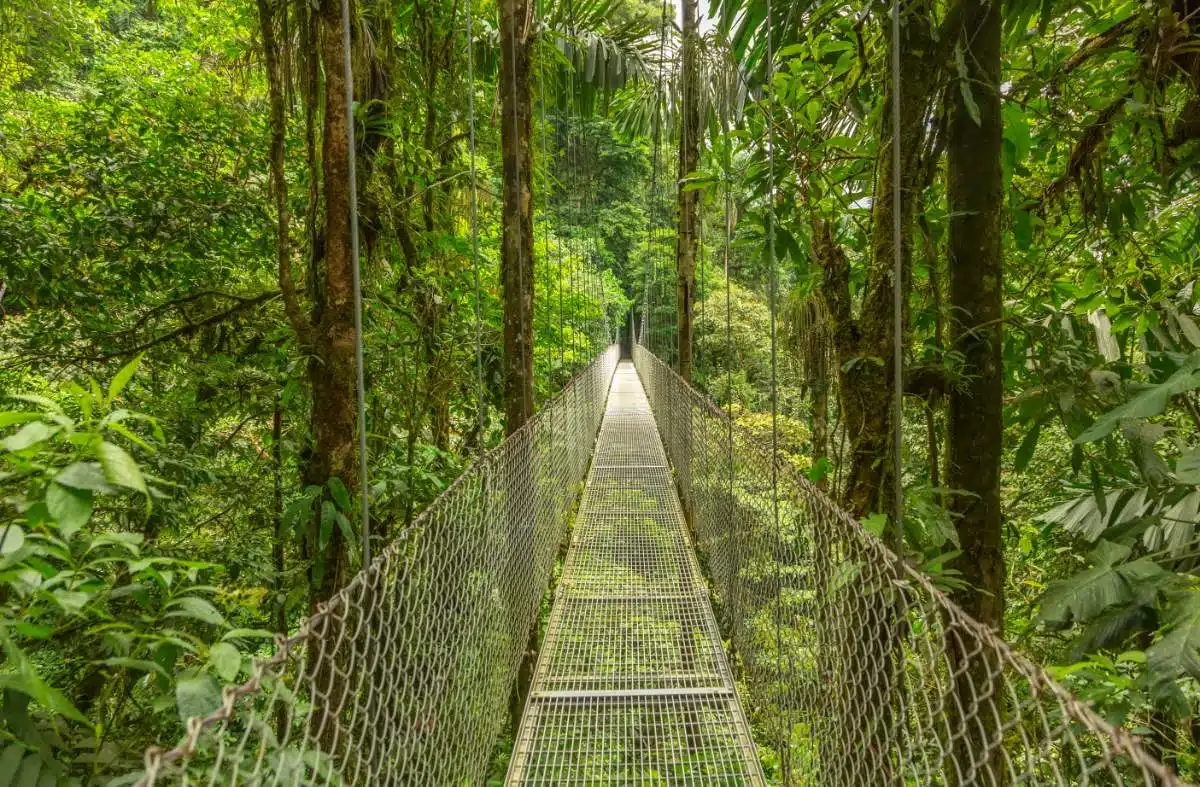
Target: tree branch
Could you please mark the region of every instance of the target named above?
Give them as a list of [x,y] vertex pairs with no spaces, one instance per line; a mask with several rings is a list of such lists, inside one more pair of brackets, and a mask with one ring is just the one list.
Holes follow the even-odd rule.
[[277,291],[272,291],[250,298],[244,299],[225,311],[219,312],[199,322],[188,324],[161,336],[132,347],[96,355],[84,355],[69,359],[75,362],[88,361],[101,361],[129,357],[180,338],[189,336],[202,328],[218,324],[254,307],[280,297],[281,293]]

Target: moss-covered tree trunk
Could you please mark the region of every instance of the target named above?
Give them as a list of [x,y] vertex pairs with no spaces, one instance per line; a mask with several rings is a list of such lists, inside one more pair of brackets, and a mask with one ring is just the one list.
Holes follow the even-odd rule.
[[503,164],[502,254],[501,275],[502,280],[504,359],[503,369],[506,427],[509,435],[520,428],[533,415],[533,320],[534,267],[532,188],[532,102],[530,86],[530,62],[533,31],[529,23],[529,0],[503,0],[500,4],[500,49],[499,91],[501,100],[500,118]]
[[[501,264],[504,352],[503,370],[506,429],[509,436],[518,431],[533,416],[533,325],[534,265],[532,182],[532,98],[530,84],[530,62],[533,40],[529,0],[500,0],[500,36],[501,52],[499,76],[501,141],[503,160],[502,191],[502,253]],[[528,601],[520,589],[533,587],[531,560],[535,488],[529,441],[519,440],[513,445],[508,484],[506,521],[509,543],[508,601],[513,622],[523,624]],[[530,686],[536,658],[537,622],[529,630],[513,629],[514,640],[527,643],[520,662],[517,683],[510,700],[510,717],[515,732]]]
[[[947,485],[957,491],[951,502],[962,553],[954,565],[962,574],[964,586],[953,597],[972,617],[997,630],[1002,627],[1004,604],[1004,569],[1000,504],[1000,466],[1002,447],[1002,261],[1001,212],[1003,208],[1001,159],[1002,125],[1000,89],[1001,67],[1001,14],[998,0],[959,0],[950,17],[962,20],[954,34],[967,68],[966,79],[951,90],[948,154],[950,343],[963,359],[963,381],[949,391]],[[992,676],[997,668],[983,656],[961,653],[953,637],[948,646],[952,661],[970,660],[956,681],[957,705],[973,722],[962,721],[969,733],[958,741],[953,752],[964,783],[1003,783],[1005,775],[994,706],[1003,711],[1003,699]],[[987,769],[987,776],[969,773],[971,763]],[[986,704],[976,713],[971,712],[978,701]]]
[[695,275],[698,246],[698,213],[700,190],[687,188],[686,177],[698,169],[701,130],[697,65],[699,54],[698,9],[696,0],[682,0],[683,41],[681,79],[682,99],[677,191],[678,214],[676,261],[676,312],[678,357],[677,366],[680,376],[690,384],[693,370],[693,315],[695,296]]
[[[895,340],[893,324],[894,224],[898,212],[901,246],[901,287],[906,304],[910,277],[916,192],[923,184],[922,156],[929,131],[929,113],[937,87],[937,49],[932,25],[933,5],[929,0],[910,0],[901,4],[900,74],[900,172],[893,167],[893,95],[890,85],[883,95],[872,214],[871,257],[859,316],[854,316],[850,292],[850,267],[831,222],[816,221],[814,251],[824,270],[822,290],[830,315],[839,374],[838,387],[843,422],[850,441],[849,467],[842,504],[859,519],[880,511],[890,516],[895,509],[892,450],[895,429],[893,399],[897,384],[891,362]],[[898,689],[895,639],[898,628],[890,584],[879,578],[864,578],[864,584],[831,603],[837,605],[847,626],[838,655],[838,732],[831,756],[833,780],[860,785],[884,785],[896,782],[890,755],[895,742],[895,693]],[[901,536],[892,520],[884,532],[886,542],[899,549]],[[900,178],[900,205],[894,205],[893,179]],[[849,542],[844,559],[856,559],[854,541]],[[880,15],[880,23],[890,28],[887,15]]]
[[[312,322],[312,358],[307,369],[313,397],[312,418],[314,450],[306,471],[307,483],[324,486],[332,478],[338,478],[352,491],[357,484],[355,368],[355,340],[352,255],[350,250],[348,129],[349,111],[345,95],[344,51],[339,0],[325,0],[320,10],[319,40],[324,77],[324,116],[321,163],[324,192],[324,270],[322,296]],[[318,542],[318,565],[314,579],[313,605],[330,597],[344,582],[347,565],[347,546],[339,528],[333,528],[327,539],[321,539],[318,525],[315,535],[325,542],[323,549]]]

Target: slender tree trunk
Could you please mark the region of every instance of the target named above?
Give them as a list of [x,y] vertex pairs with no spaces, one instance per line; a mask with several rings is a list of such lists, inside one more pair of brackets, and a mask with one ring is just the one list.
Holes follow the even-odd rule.
[[677,321],[678,372],[685,381],[691,383],[693,367],[693,312],[695,296],[695,274],[698,245],[698,211],[700,190],[686,188],[685,178],[698,168],[701,130],[699,107],[697,62],[699,53],[697,0],[682,0],[683,48],[681,80],[682,88],[682,116],[678,162],[678,212],[676,297]]
[[283,514],[283,488],[282,431],[283,409],[281,395],[276,395],[272,423],[273,497],[273,512],[274,534],[272,548],[274,575],[275,605],[275,632],[287,636],[286,597],[286,590],[284,577],[285,565],[285,540],[286,536]]
[[[944,346],[945,336],[941,263],[927,220],[923,190],[918,196],[917,220],[923,242],[928,269],[930,294],[934,316],[934,328],[933,343],[940,356]],[[937,427],[937,414],[942,408],[942,395],[934,391],[926,403],[926,426],[927,452],[931,487],[936,490],[942,486],[941,471],[941,435]],[[936,496],[941,504],[945,505],[944,495],[937,491]],[[932,166],[929,175],[932,180],[934,170]]]
[[[273,508],[272,512],[274,529],[272,547],[274,578],[273,586],[274,594],[273,604],[274,616],[273,624],[275,632],[286,638],[288,630],[285,576],[285,530],[283,512],[283,478],[282,433],[283,414],[282,391],[276,395],[272,423],[273,499]],[[277,703],[275,717],[276,734],[282,737],[288,723],[289,714],[285,703]]]
[[[893,397],[897,385],[891,361],[896,339],[893,326],[894,210],[899,214],[902,304],[906,304],[909,290],[916,191],[921,180],[921,155],[927,139],[927,116],[938,84],[935,36],[931,26],[932,6],[929,0],[907,0],[901,3],[901,18],[900,63],[899,173],[893,166],[893,94],[890,84],[883,97],[872,218],[871,258],[862,308],[856,320],[851,308],[849,264],[828,222],[817,222],[813,251],[824,267],[823,294],[830,312],[839,371],[838,389],[845,428],[850,438],[850,467],[843,493],[843,504],[857,517],[894,512],[892,445],[895,431]],[[899,668],[895,637],[899,626],[892,588],[885,583],[845,595],[840,602],[847,627],[839,633],[838,717],[832,721],[844,731],[836,738],[844,743],[831,752],[832,780],[867,787],[897,783],[891,756],[897,740],[895,712],[903,686],[896,676]],[[884,541],[898,551],[902,546],[902,536],[892,519],[885,530]],[[860,548],[852,538],[845,548],[851,560]],[[900,178],[900,206],[895,206],[893,183]],[[900,316],[906,330],[907,313]]]
[[[966,84],[952,88],[948,144],[950,342],[964,359],[963,381],[949,392],[947,486],[960,491],[950,502],[963,555],[955,562],[965,585],[953,595],[957,603],[979,622],[1001,631],[1004,607],[1004,572],[1000,503],[1000,466],[1002,447],[1002,259],[1001,214],[1003,207],[1001,159],[1002,127],[1000,88],[1001,64],[1001,16],[999,0],[958,0],[958,7],[950,12],[962,22],[954,34],[967,67]],[[982,708],[967,728],[971,731],[955,745],[955,758],[964,772],[963,783],[1001,783],[1006,782],[996,718],[991,708]],[[956,681],[958,704],[969,713],[977,698],[988,694],[996,667],[980,656],[959,652],[953,637],[949,655],[958,662],[970,660]],[[979,763],[987,775],[967,774],[968,763]],[[963,98],[968,84],[974,107]],[[1002,702],[998,689],[990,702]]]
[[[277,274],[286,315],[290,324],[302,344],[308,341],[308,326],[300,307],[293,274],[288,203],[288,189],[285,172],[286,104],[282,55],[286,48],[286,41],[281,48],[275,29],[276,13],[269,0],[257,0],[257,4],[264,55],[264,61],[268,79],[270,146],[270,174],[277,215],[277,235],[276,242]],[[280,8],[287,8],[285,1]]]
[[[503,160],[501,282],[502,286],[504,353],[503,371],[506,433],[515,434],[533,416],[533,327],[534,265],[532,179],[532,98],[530,86],[530,63],[533,38],[529,0],[500,0],[500,30],[501,58],[499,76],[501,141]],[[519,624],[512,632],[514,640],[527,643],[520,660],[517,681],[510,699],[510,720],[515,733],[532,680],[538,642],[536,618],[527,631],[522,628],[527,607],[536,613],[532,599],[526,599],[520,589],[533,587],[537,579],[530,577],[535,492],[529,441],[519,439],[514,450],[525,455],[512,457],[515,471],[509,478],[507,521],[509,540],[508,601],[513,622]]]
[[[812,451],[813,461],[828,460],[829,454],[829,382],[827,378],[829,371],[824,355],[806,359],[808,371],[812,413]],[[818,489],[828,490],[828,476],[822,476],[816,483]]]
[[534,283],[532,201],[532,104],[529,73],[533,31],[529,27],[529,0],[502,0],[500,33],[501,57],[499,76],[501,103],[500,118],[503,164],[502,260],[501,264],[504,348],[504,388],[506,427],[509,435],[519,429],[533,415],[533,287]]
[[[323,486],[336,476],[352,492],[357,485],[355,366],[355,340],[352,261],[350,252],[348,142],[349,108],[345,99],[344,52],[339,0],[325,0],[320,13],[319,37],[324,76],[324,119],[321,162],[324,191],[324,288],[319,319],[313,322],[313,357],[308,370],[313,399],[314,453],[307,469],[308,483]],[[321,539],[316,521],[317,538],[327,543],[316,551],[320,565],[313,595],[314,605],[329,598],[343,583],[347,566],[347,546],[339,528],[333,528],[327,539]]]

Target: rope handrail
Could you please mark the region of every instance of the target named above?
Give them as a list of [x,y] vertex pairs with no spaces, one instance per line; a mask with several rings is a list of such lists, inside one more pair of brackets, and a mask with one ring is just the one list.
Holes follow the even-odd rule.
[[[634,360],[644,384],[696,534],[697,547],[707,559],[714,594],[724,606],[732,646],[747,662],[749,705],[779,719],[786,708],[811,717],[832,716],[809,743],[822,751],[815,757],[794,744],[778,753],[786,769],[801,769],[782,783],[879,784],[1049,784],[1084,783],[1176,786],[1184,784],[1125,729],[1113,726],[990,628],[971,618],[924,574],[894,552],[800,473],[785,457],[775,457],[783,506],[792,517],[793,542],[806,538],[809,552],[755,537],[748,507],[769,521],[771,488],[748,489],[747,479],[764,479],[764,473],[737,472],[742,500],[732,500],[720,491],[732,468],[722,465],[722,439],[728,427],[734,436],[736,463],[755,463],[760,472],[771,454],[706,395],[694,388],[644,346],[634,346]],[[807,669],[827,679],[853,666],[856,680],[884,661],[890,684],[864,688],[823,681],[809,696],[797,698],[793,686],[807,682],[793,660],[808,656]],[[955,686],[954,680],[972,675],[966,664],[951,664],[946,640],[959,641],[959,650],[992,665],[992,686]],[[755,636],[763,615],[792,628],[781,653],[765,659]],[[789,577],[802,573],[805,584],[791,580],[761,593],[761,577],[745,568],[756,556],[783,564]],[[834,623],[884,639],[874,643],[894,652],[864,659],[861,647],[828,629]],[[904,696],[914,677],[933,678],[943,691],[938,698]],[[836,579],[837,556],[859,559],[859,576]],[[851,706],[856,700],[891,718],[889,731]],[[802,612],[811,621],[830,616],[823,631],[800,632],[794,624]],[[866,591],[842,609],[819,594],[855,596],[855,588]],[[1050,751],[1055,748],[1074,751],[1075,764],[1055,762]],[[971,741],[972,725],[995,731],[991,739]],[[983,712],[995,713],[1002,723],[988,727],[974,720]],[[876,618],[856,627],[845,609]],[[791,593],[812,593],[813,600],[798,603]],[[787,671],[775,666],[779,655],[790,661]],[[873,585],[862,577],[873,569],[879,582]],[[715,419],[721,430],[708,428],[707,419]],[[1039,735],[1025,728],[1040,723]],[[864,732],[863,740],[846,740]]]

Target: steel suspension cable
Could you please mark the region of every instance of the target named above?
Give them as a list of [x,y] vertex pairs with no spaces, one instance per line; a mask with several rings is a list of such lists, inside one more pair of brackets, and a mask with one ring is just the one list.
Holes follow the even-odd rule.
[[663,64],[665,59],[665,49],[667,4],[664,0],[661,6],[660,25],[660,45],[654,96],[654,114],[652,118],[654,142],[650,187],[647,194],[648,211],[643,302],[643,321],[641,343],[654,351],[653,322],[653,311],[650,302],[652,276],[656,278],[657,269],[650,266],[656,265],[654,246],[655,215],[654,199],[657,189],[657,183],[661,145],[662,124],[665,116],[662,105]]
[[[543,246],[545,259],[549,262],[552,244],[558,264],[558,276],[561,280],[561,247],[559,243],[551,243],[553,234],[550,230],[552,215],[550,209],[550,185],[551,177],[548,165],[549,160],[545,94],[545,64],[539,59],[538,67],[539,79],[539,102],[542,125],[542,150],[544,174],[543,181],[543,213],[546,222],[545,239]],[[561,290],[558,291],[559,313],[558,329],[559,365],[561,370],[564,360],[562,322],[562,307]],[[551,335],[554,305],[554,298],[547,298],[546,325],[547,336]],[[551,351],[550,365],[553,369],[553,355]]]
[[356,131],[353,107],[354,86],[351,49],[351,35],[350,0],[341,0],[344,81],[347,122],[347,149],[350,236],[352,263],[352,282],[354,309],[356,396],[358,436],[362,558],[364,568],[370,561],[370,525],[366,420],[364,355],[362,318],[363,306],[359,248],[356,155]]
[[892,89],[892,184],[893,296],[893,453],[893,490],[895,510],[895,533],[903,533],[902,423],[903,339],[902,245],[901,208],[902,191],[901,176],[901,101],[900,92],[901,80],[900,39],[901,33],[899,0],[891,0],[891,21],[892,43],[891,51]]
[[[779,504],[778,475],[779,454],[778,443],[778,387],[777,314],[778,286],[775,253],[775,220],[774,100],[773,4],[771,0],[766,0],[766,57],[765,70],[766,92],[766,149],[768,166],[767,171],[767,218],[766,247],[769,279],[771,428],[771,467],[772,511],[777,549],[782,550],[783,544]],[[782,598],[778,598],[775,616],[776,662],[777,674],[782,681],[783,671]],[[781,741],[779,753],[783,763],[785,784],[790,780],[790,721],[787,736]],[[774,561],[776,589],[782,588],[782,569],[779,561]]]

